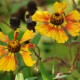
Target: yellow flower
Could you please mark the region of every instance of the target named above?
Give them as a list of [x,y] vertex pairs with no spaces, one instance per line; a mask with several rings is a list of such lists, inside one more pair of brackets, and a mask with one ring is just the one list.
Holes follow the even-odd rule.
[[32,20],[35,21],[40,22],[44,22],[44,24],[40,25],[38,25],[34,28],[36,28],[36,31],[40,32],[42,35],[50,37],[54,39],[59,43],[65,43],[65,41],[67,41],[69,37],[66,35],[68,34],[74,37],[79,35],[80,29],[80,22],[79,24],[80,17],[80,13],[76,10],[75,10],[71,12],[67,15],[66,16],[64,10],[66,7],[66,3],[65,2],[61,3],[57,2],[54,4],[54,8],[55,12],[51,15],[46,11],[41,11],[43,12],[39,11],[36,11],[34,15],[32,16]]
[[29,50],[31,43],[26,44],[22,44],[26,41],[29,40],[34,37],[34,35],[33,31],[31,31],[27,30],[24,34],[21,40],[19,40],[21,41],[17,40],[18,35],[18,31],[15,31],[14,35],[14,39],[13,40],[9,40],[8,36],[3,34],[4,33],[0,32],[0,40],[1,42],[5,42],[6,44],[6,46],[2,45],[0,45],[0,70],[7,71],[14,71],[16,69],[17,65],[16,53],[20,52],[21,55],[23,59],[25,64],[30,67],[34,65],[32,64],[35,64],[36,61],[33,61],[31,56],[31,52]]

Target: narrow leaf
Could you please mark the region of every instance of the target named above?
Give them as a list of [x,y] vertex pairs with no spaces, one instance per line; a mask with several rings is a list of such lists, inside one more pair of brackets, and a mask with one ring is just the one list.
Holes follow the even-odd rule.
[[36,77],[31,77],[26,79],[24,80],[34,80],[38,78]]
[[43,65],[43,63],[41,61],[39,64],[39,69],[41,73],[42,77],[43,80],[50,80],[49,74],[48,73]]

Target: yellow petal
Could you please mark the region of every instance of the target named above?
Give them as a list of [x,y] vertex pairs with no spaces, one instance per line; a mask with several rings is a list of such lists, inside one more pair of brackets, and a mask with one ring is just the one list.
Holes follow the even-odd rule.
[[51,37],[51,34],[54,28],[51,24],[46,24],[44,25],[40,25],[35,27],[36,31],[37,31],[41,34],[45,36]]
[[33,61],[29,51],[28,52],[20,51],[21,54],[25,64],[30,67],[34,65],[36,62],[37,61]]
[[31,30],[32,31],[28,30],[23,34],[23,36],[20,42],[21,43],[22,43],[34,37],[34,32]]
[[70,34],[70,35],[74,37],[74,36],[78,36],[80,31],[80,23],[76,22],[74,23],[68,23],[65,28],[66,28],[66,29]]
[[21,45],[21,49],[20,53],[22,53],[22,51],[27,52],[29,53],[27,54],[31,54],[31,52],[29,50],[29,44],[27,44],[22,46]]
[[34,21],[41,22],[49,22],[50,20],[50,14],[46,11],[41,11],[43,12],[39,11],[35,11],[37,12],[32,16],[32,20]]
[[54,7],[55,12],[61,13],[65,11],[64,10],[66,7],[66,3],[65,2],[59,3],[60,2],[55,2]]
[[59,43],[65,43],[68,39],[67,35],[66,34],[63,29],[59,26],[59,27],[54,30],[54,36],[55,40]]
[[66,20],[70,21],[74,21],[72,22],[79,20],[80,20],[80,13],[76,10],[75,10],[71,12],[66,16]]
[[16,64],[15,60],[14,53],[8,53],[8,55],[6,55],[6,56],[1,58],[0,61],[0,70],[5,71],[9,71],[7,72],[11,71],[14,71],[16,68]]
[[8,43],[9,41],[8,36],[3,34],[4,33],[0,32],[0,41]]

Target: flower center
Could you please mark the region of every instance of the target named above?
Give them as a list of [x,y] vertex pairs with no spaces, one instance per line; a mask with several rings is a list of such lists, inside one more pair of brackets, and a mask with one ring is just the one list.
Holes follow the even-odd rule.
[[63,15],[59,13],[53,13],[50,19],[50,22],[55,25],[61,25],[64,21]]
[[8,51],[14,53],[19,52],[21,47],[21,45],[19,41],[17,40],[11,40],[8,44]]

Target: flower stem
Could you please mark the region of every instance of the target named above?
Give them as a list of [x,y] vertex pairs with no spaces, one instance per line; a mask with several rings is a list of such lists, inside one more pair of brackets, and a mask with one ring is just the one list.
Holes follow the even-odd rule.
[[13,71],[10,71],[10,80],[15,80],[15,75],[14,77]]

